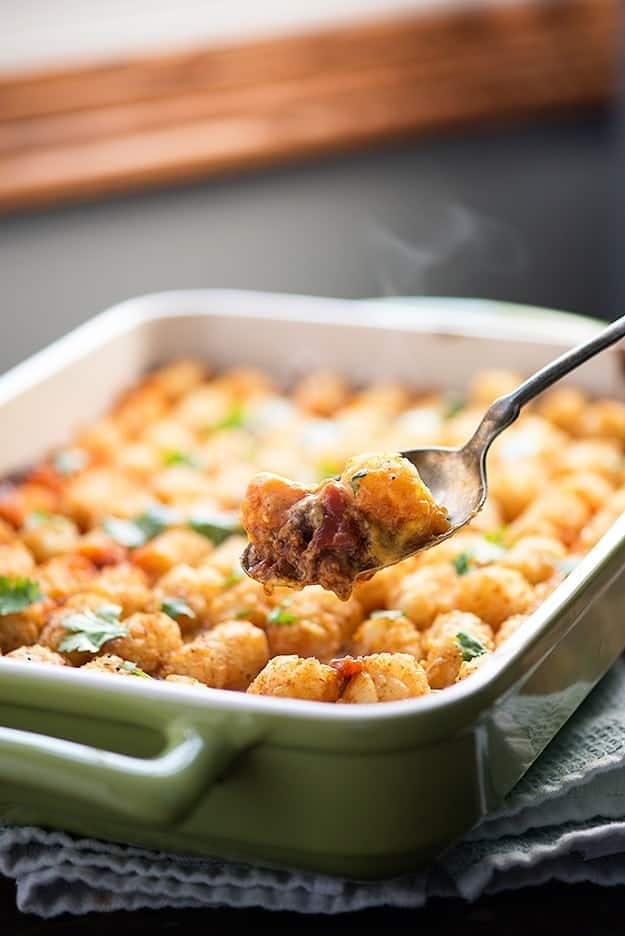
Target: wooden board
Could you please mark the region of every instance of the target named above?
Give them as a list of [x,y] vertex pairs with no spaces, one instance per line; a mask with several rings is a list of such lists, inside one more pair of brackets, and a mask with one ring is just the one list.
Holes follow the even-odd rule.
[[613,90],[616,50],[617,0],[544,0],[535,2],[431,13],[335,28],[328,31],[228,47],[138,58],[106,65],[0,77],[0,211],[6,212],[110,193],[183,182],[264,165],[342,151],[472,123],[516,119],[549,112],[607,105]]

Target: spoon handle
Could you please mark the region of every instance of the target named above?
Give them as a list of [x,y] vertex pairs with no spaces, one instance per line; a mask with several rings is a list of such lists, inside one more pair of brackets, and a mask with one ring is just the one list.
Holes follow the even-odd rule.
[[622,316],[589,340],[564,353],[529,377],[513,391],[495,401],[487,411],[473,436],[464,448],[487,450],[495,437],[518,417],[521,407],[534,398],[561,378],[601,351],[625,337],[625,316]]
[[564,353],[531,376],[507,397],[520,408],[561,378],[601,351],[625,337],[625,316],[622,316],[589,340]]

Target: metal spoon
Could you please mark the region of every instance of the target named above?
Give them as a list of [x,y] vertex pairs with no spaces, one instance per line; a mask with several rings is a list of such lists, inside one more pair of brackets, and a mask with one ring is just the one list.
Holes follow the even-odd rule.
[[402,453],[417,469],[436,501],[447,508],[451,526],[448,531],[422,544],[419,549],[429,548],[452,535],[471,520],[483,506],[487,495],[486,455],[494,439],[516,420],[523,406],[558,380],[598,353],[625,336],[625,315],[611,324],[590,340],[563,354],[531,376],[512,392],[499,398],[489,407],[472,437],[460,448],[419,448]]

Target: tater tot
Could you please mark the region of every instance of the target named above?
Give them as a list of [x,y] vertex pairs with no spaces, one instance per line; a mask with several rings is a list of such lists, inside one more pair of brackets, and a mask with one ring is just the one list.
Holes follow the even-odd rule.
[[171,674],[164,678],[164,682],[169,683],[206,688],[206,685],[199,680],[189,676],[175,674]]
[[352,595],[361,605],[364,614],[368,614],[374,610],[387,608],[389,600],[389,595],[395,591],[401,581],[410,573],[416,570],[419,560],[415,555],[398,563],[380,570],[373,575],[371,579],[364,581],[356,581]]
[[215,623],[235,619],[244,619],[260,627],[265,627],[271,608],[270,602],[261,584],[240,573],[233,573],[231,585],[228,578],[222,580],[222,584],[218,592],[210,603],[208,611],[210,622]]
[[174,528],[161,533],[145,545],[135,550],[132,555],[132,562],[146,572],[150,577],[155,578],[162,576],[172,568],[181,563],[193,566],[197,565],[209,556],[213,548],[209,540],[200,534],[190,529],[178,529]]
[[522,375],[512,371],[492,369],[480,371],[469,385],[469,397],[472,403],[482,408],[486,408],[496,399],[511,392],[522,382]]
[[194,631],[197,627],[207,626],[212,622],[211,607],[213,601],[224,592],[224,578],[217,570],[207,565],[194,568],[186,564],[181,564],[175,566],[157,581],[153,594],[162,610],[163,603],[171,605],[171,599],[182,599],[188,606],[191,611],[191,615],[183,613],[176,617],[183,634]]
[[619,401],[611,400],[598,400],[590,403],[585,407],[581,419],[581,431],[582,435],[615,440],[622,446],[625,442],[625,404]]
[[127,636],[108,641],[103,646],[106,653],[119,656],[134,663],[148,674],[158,671],[166,662],[169,657],[181,648],[182,642],[179,625],[170,617],[162,612],[153,613],[135,613],[121,621],[128,631]]
[[97,652],[83,651],[74,651],[66,652],[60,648],[65,639],[70,636],[71,631],[64,626],[64,622],[73,615],[87,610],[95,612],[106,602],[101,595],[86,591],[72,596],[60,607],[54,608],[47,614],[44,625],[39,633],[38,642],[42,645],[62,655],[65,660],[73,666],[80,666],[97,656]]
[[521,538],[532,535],[545,536],[558,539],[569,548],[576,540],[581,530],[587,523],[591,515],[591,511],[586,502],[576,493],[551,487],[539,496],[507,529],[506,538],[512,543]]
[[64,512],[77,523],[81,529],[87,530],[101,523],[109,516],[131,518],[142,515],[151,505],[152,498],[144,486],[108,466],[89,470],[71,479],[65,489],[62,503]]
[[334,668],[322,663],[314,658],[302,659],[294,655],[274,656],[261,671],[248,688],[247,693],[324,702],[337,702],[340,684],[339,674]]
[[522,613],[531,605],[533,598],[533,590],[521,573],[514,569],[491,565],[470,572],[460,578],[458,589],[458,607],[462,610],[472,612],[496,630],[505,619],[513,614]]
[[560,541],[553,538],[534,536],[518,539],[511,548],[499,561],[499,565],[519,571],[530,584],[535,585],[551,577],[557,571],[559,563],[566,557],[566,550]]
[[0,576],[13,578],[29,576],[35,567],[35,560],[30,550],[23,544],[19,542],[11,543],[0,543]]
[[518,517],[531,503],[544,485],[544,473],[540,465],[534,460],[511,462],[496,462],[489,472],[489,498],[494,495],[500,508],[503,520],[508,523]]
[[75,594],[88,589],[91,582],[96,574],[96,569],[90,561],[82,556],[70,553],[62,556],[57,556],[40,565],[33,574],[33,578],[38,582],[42,592],[48,597],[57,601],[63,601]]
[[525,623],[528,618],[528,614],[515,614],[503,621],[495,636],[495,644],[497,648],[500,646]]
[[455,681],[457,683],[462,681],[477,671],[492,655],[491,651],[486,651],[485,653],[473,658],[469,660],[463,660],[461,664],[457,675]]
[[395,701],[427,695],[430,689],[424,669],[412,655],[401,653],[380,653],[361,658],[362,671],[350,677],[338,702],[352,704]]
[[17,660],[22,662],[47,664],[54,665],[65,665],[66,661],[61,655],[51,650],[47,647],[38,644],[34,644],[30,646],[22,646],[8,653],[0,659],[9,660]]
[[202,362],[190,359],[182,359],[160,368],[150,375],[148,379],[155,386],[165,398],[171,402],[175,401],[187,394],[201,383],[207,377],[207,366]]
[[379,611],[367,619],[359,626],[352,638],[351,647],[353,653],[358,656],[363,656],[382,652],[399,653],[408,653],[420,661],[422,652],[421,634],[412,621],[400,612],[389,611]]
[[46,618],[50,611],[50,603],[44,600],[35,602],[21,611],[13,613],[0,615],[0,653],[8,653],[23,646],[28,646],[36,643],[45,624]]
[[189,676],[213,688],[245,691],[269,659],[267,639],[263,631],[246,621],[227,621],[202,634],[194,640],[180,647],[169,655],[162,669],[162,675],[166,677],[173,674]]
[[336,655],[342,644],[350,638],[356,626],[362,619],[362,608],[354,598],[344,602],[319,586],[310,586],[283,599],[278,601],[267,617],[266,630],[272,656],[295,654],[301,657],[317,656],[323,662]]
[[81,669],[91,672],[124,676],[130,676],[146,678],[147,674],[133,662],[122,658],[113,654],[104,654],[95,658],[82,666]]
[[402,580],[390,597],[391,606],[402,611],[421,630],[427,628],[438,614],[451,610],[456,599],[458,583],[458,577],[453,565],[446,563],[442,565],[423,566]]
[[57,507],[58,496],[53,490],[40,484],[22,483],[17,485],[10,482],[0,482],[0,519],[8,523],[15,528],[19,528],[23,526],[28,516],[37,512],[54,512]]
[[78,545],[79,535],[78,529],[74,522],[62,515],[52,514],[34,514],[26,518],[26,523],[20,533],[22,541],[39,563],[58,555],[62,555],[74,551]]
[[441,689],[454,683],[458,676],[462,662],[470,657],[467,650],[462,644],[463,634],[478,641],[474,649],[479,653],[490,651],[494,648],[494,640],[492,628],[474,614],[453,611],[439,616],[431,627],[424,635],[424,649],[427,654],[426,672],[429,685],[435,689]]
[[539,403],[539,411],[541,415],[559,428],[574,436],[578,435],[582,430],[582,418],[587,402],[587,396],[579,389],[564,385],[548,392]]
[[302,409],[316,416],[328,417],[334,414],[338,409],[346,404],[349,393],[349,387],[342,376],[331,372],[319,371],[308,375],[297,384],[293,392],[294,401]]
[[562,446],[558,453],[553,465],[555,472],[561,474],[588,471],[602,475],[610,482],[616,483],[620,480],[623,464],[623,457],[620,447],[612,441],[598,439],[578,441],[567,446]]
[[148,586],[147,577],[140,568],[126,562],[113,566],[107,567],[97,574],[89,584],[89,592],[102,595],[103,603],[117,604],[121,606],[124,617],[145,610],[156,610],[152,593]]

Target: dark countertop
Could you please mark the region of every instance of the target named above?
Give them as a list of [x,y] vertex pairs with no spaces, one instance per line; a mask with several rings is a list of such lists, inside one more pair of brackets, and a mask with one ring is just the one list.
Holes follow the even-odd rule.
[[599,936],[624,932],[625,887],[602,888],[591,885],[549,885],[482,898],[471,905],[458,900],[434,900],[425,908],[413,910],[378,909],[332,917],[300,916],[290,913],[272,913],[255,910],[167,910],[128,913],[91,914],[87,917],[62,916],[48,922],[15,910],[14,885],[5,879],[0,879],[0,931],[15,936],[84,933],[88,925],[89,935],[119,933],[154,933],[219,934],[244,928],[252,932],[270,927],[274,930],[297,928],[298,936],[315,933],[323,926],[324,936],[354,931],[364,925],[403,931],[410,929],[417,932],[464,936],[476,934],[504,934],[508,936],[530,936],[547,932]]

